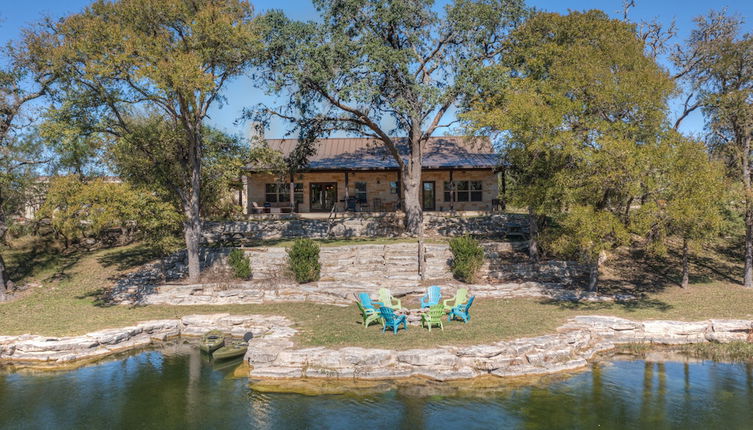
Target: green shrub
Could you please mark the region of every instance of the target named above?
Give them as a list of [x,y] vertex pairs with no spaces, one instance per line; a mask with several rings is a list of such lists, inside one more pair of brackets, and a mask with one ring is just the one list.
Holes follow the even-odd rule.
[[228,264],[232,269],[233,273],[237,278],[246,280],[250,278],[252,274],[252,271],[249,257],[240,249],[233,249],[228,256]]
[[294,275],[297,282],[302,283],[318,281],[320,277],[320,270],[321,266],[319,262],[319,245],[310,239],[296,239],[291,248],[287,248],[289,266]]
[[464,282],[471,283],[475,281],[479,270],[483,264],[484,260],[484,251],[477,240],[469,236],[456,237],[449,241],[450,249],[453,255],[451,266],[452,271],[455,278]]

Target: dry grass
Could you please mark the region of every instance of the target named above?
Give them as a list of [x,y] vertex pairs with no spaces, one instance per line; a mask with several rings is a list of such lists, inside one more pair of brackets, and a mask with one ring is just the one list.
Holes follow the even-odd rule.
[[[64,254],[54,248],[47,248],[50,253],[37,249],[35,258],[26,259],[39,243],[28,243],[19,250],[8,255],[8,262],[16,267],[32,264],[31,268],[24,268],[26,280],[38,282],[42,285],[32,288],[14,301],[0,305],[0,334],[7,335],[30,333],[54,336],[80,334],[103,328],[122,326],[149,319],[176,318],[188,314],[226,312],[240,314],[271,314],[287,316],[295,321],[300,333],[296,342],[308,346],[357,346],[401,349],[487,343],[504,339],[549,333],[572,316],[590,314],[611,315],[634,319],[660,319],[701,320],[711,318],[738,318],[753,319],[753,291],[745,289],[734,283],[717,280],[708,283],[696,284],[685,290],[667,283],[657,286],[654,292],[644,292],[636,302],[583,304],[540,301],[535,299],[477,300],[471,310],[472,320],[467,325],[460,322],[445,323],[445,330],[427,330],[412,326],[396,335],[389,333],[383,335],[376,325],[363,329],[355,306],[346,307],[301,303],[219,306],[146,306],[142,307],[104,306],[96,300],[101,290],[111,284],[114,277],[142,263],[144,250],[135,245],[90,253]],[[417,307],[417,298],[403,299],[404,306]]]

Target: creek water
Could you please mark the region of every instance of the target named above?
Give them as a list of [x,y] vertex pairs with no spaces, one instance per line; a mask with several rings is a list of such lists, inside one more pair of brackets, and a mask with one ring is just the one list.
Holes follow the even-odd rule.
[[265,393],[255,390],[246,378],[232,378],[233,370],[239,362],[217,363],[210,361],[191,345],[177,344],[162,349],[136,352],[74,370],[50,372],[6,369],[0,371],[0,429],[209,429],[218,428],[285,429],[344,429],[367,428],[392,429],[595,429],[753,429],[753,369],[752,365],[716,363],[711,361],[654,363],[638,360],[620,360],[593,364],[587,371],[524,382],[503,380],[467,385],[407,382],[387,386],[385,390],[353,390],[347,394],[314,395]]

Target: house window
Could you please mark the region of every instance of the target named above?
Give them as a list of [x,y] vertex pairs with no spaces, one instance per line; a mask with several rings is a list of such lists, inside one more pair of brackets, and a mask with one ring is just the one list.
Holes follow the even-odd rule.
[[355,197],[359,203],[366,203],[367,201],[367,183],[365,182],[356,182],[355,185],[356,193]]
[[[265,201],[270,203],[285,202],[290,202],[290,183],[269,183],[265,185]],[[303,203],[303,183],[294,183],[294,198],[296,203]]]
[[444,201],[448,202],[452,201],[452,191],[454,186],[456,196],[455,201],[461,202],[476,201],[482,201],[482,181],[444,181]]
[[398,181],[391,181],[390,184],[390,194],[399,194],[400,184],[400,182]]

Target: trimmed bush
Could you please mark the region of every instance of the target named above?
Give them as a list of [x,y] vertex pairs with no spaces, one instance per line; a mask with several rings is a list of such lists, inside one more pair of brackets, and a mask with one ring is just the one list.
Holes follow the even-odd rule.
[[235,277],[245,280],[249,279],[252,275],[252,271],[250,262],[250,258],[240,249],[233,249],[228,256],[228,263],[232,270]]
[[471,283],[476,280],[479,270],[483,264],[484,260],[484,251],[477,240],[469,236],[464,236],[453,238],[449,241],[450,249],[453,255],[451,266],[452,272],[455,278],[464,282]]
[[320,277],[320,272],[321,266],[319,262],[319,254],[320,248],[318,244],[310,239],[298,239],[293,243],[292,247],[287,249],[289,266],[297,282],[302,283],[318,281]]

